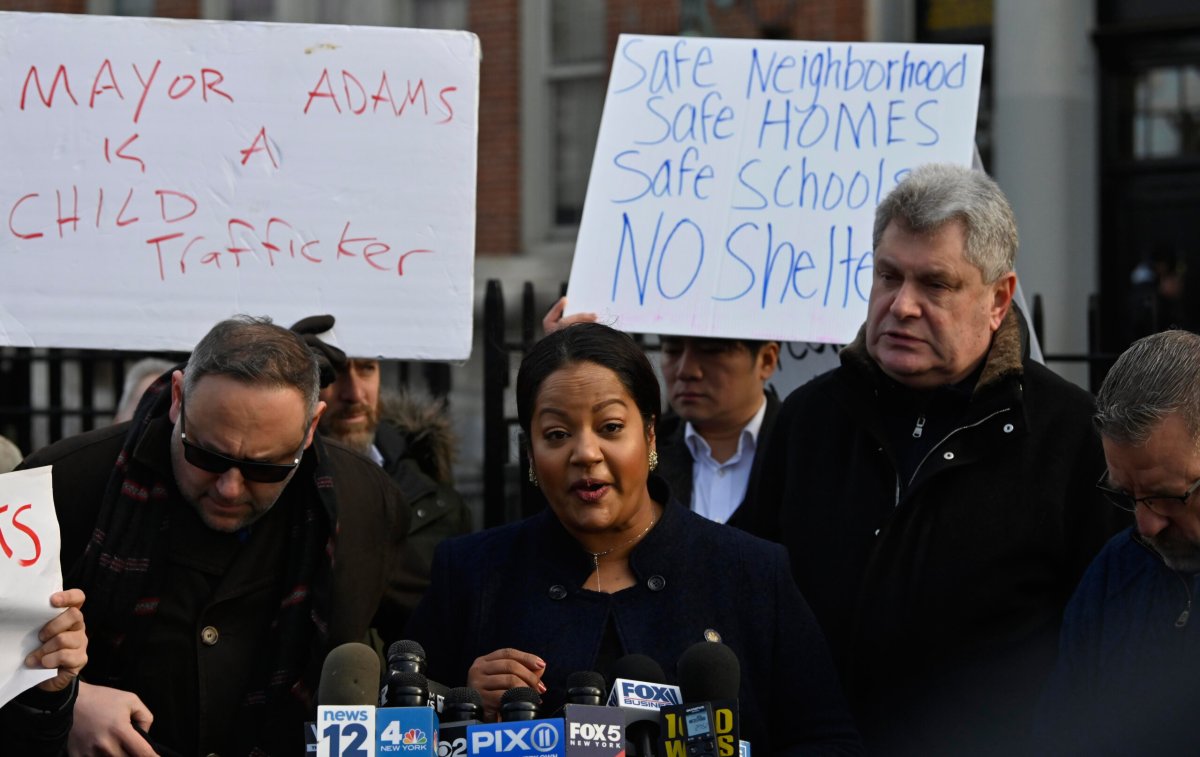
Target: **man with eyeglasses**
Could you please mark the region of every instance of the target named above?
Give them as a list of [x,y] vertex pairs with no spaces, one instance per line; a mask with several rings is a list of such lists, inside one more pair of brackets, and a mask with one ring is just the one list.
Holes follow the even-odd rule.
[[303,722],[311,719],[324,654],[339,643],[367,640],[372,628],[388,639],[399,636],[399,607],[386,588],[408,525],[408,511],[386,475],[367,459],[314,435],[321,413],[318,361],[299,336],[264,319],[240,317],[217,324],[197,345],[184,369],[166,375],[148,389],[131,422],[65,439],[27,458],[24,467],[53,465],[54,494],[61,528],[64,585],[85,589],[90,661],[82,676],[69,743],[72,753],[151,755],[156,753],[297,754],[303,751]]
[[1109,370],[1097,399],[1096,424],[1102,436],[1107,468],[1097,486],[1115,507],[1132,512],[1136,524],[1110,540],[1083,577],[1064,615],[1058,664],[1047,690],[1041,723],[1046,754],[1114,754],[1195,755],[1200,748],[1200,732],[1194,722],[1200,692],[1200,335],[1175,329],[1136,341]]

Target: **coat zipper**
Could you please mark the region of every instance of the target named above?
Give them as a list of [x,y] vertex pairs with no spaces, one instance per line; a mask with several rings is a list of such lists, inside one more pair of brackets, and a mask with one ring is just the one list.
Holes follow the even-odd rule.
[[[998,410],[973,423],[953,429],[937,443],[930,448],[915,469],[908,485],[912,485],[924,464],[932,453],[953,436],[959,432],[979,426],[997,416],[1011,411],[1011,407]],[[900,475],[897,471],[896,480],[895,507],[899,507],[901,496],[901,482]],[[918,420],[918,426],[914,431],[914,437],[919,437],[918,432],[924,424],[924,415]]]

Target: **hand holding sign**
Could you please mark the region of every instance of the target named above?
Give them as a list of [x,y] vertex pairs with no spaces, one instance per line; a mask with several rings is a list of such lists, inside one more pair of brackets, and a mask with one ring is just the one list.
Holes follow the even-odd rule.
[[[74,652],[66,652],[67,644],[74,650],[80,641],[73,630],[83,593],[55,594],[63,588],[59,560],[59,534],[52,493],[51,467],[43,467],[0,475],[0,705],[25,690],[57,676],[53,669],[27,667],[27,659],[40,653],[42,658],[55,654],[49,661],[55,669],[67,658],[66,668],[77,668]],[[61,632],[68,636],[54,643],[55,648],[45,649],[43,645]],[[46,600],[51,594],[58,597],[55,606]],[[48,624],[52,633],[40,637]],[[73,608],[64,614],[59,611],[61,607]],[[80,616],[78,633],[82,634],[82,620]]]
[[39,684],[39,688],[50,692],[65,690],[87,662],[87,638],[81,609],[85,598],[83,591],[78,588],[54,593],[50,598],[51,607],[66,609],[43,627],[39,634],[42,645],[27,657],[25,663],[28,667],[58,671],[56,676]]

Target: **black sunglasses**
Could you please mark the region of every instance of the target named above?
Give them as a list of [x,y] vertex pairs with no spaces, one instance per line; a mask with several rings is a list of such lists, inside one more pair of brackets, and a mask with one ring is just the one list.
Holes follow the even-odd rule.
[[180,409],[180,433],[185,459],[188,463],[209,473],[222,474],[235,466],[245,480],[262,483],[277,483],[286,479],[298,466],[304,451],[304,443],[308,438],[303,439],[292,463],[286,464],[261,462],[230,457],[196,445],[186,437],[186,415],[183,398],[181,396]]

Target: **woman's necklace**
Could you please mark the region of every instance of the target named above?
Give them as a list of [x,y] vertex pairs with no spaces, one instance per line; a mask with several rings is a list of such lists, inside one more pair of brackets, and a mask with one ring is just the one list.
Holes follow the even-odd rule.
[[597,592],[601,592],[600,573],[600,558],[606,556],[618,549],[623,548],[638,541],[643,537],[653,528],[656,523],[656,518],[652,518],[650,524],[639,533],[623,543],[600,552],[587,552],[592,556],[597,583]]

